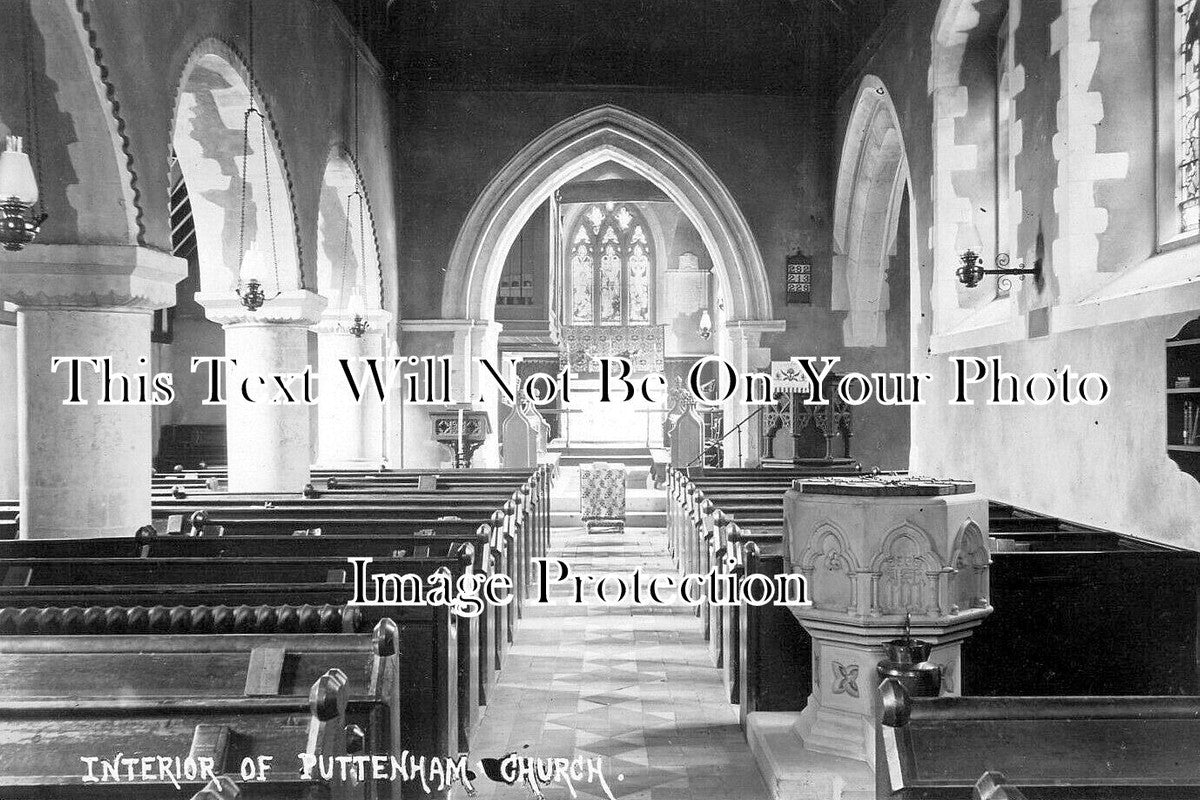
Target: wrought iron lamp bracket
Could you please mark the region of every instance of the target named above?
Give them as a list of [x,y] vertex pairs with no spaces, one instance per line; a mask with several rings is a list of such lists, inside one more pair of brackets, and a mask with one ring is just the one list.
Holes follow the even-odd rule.
[[960,255],[962,266],[955,271],[959,281],[968,288],[977,287],[985,275],[999,275],[998,288],[1006,293],[1012,289],[1011,275],[1033,275],[1036,281],[1040,281],[1042,273],[1042,262],[1040,258],[1036,259],[1032,268],[1027,268],[1023,261],[1017,269],[1009,269],[1010,257],[1007,253],[999,253],[995,258],[997,269],[986,269],[982,267],[982,258],[974,250],[969,249]]

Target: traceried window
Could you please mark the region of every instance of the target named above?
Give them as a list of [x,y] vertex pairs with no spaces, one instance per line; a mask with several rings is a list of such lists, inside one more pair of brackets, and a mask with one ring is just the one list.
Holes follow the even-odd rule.
[[637,325],[651,323],[651,292],[654,253],[645,220],[637,208],[629,204],[610,202],[591,206],[582,214],[570,240],[567,272],[569,277],[570,319],[572,325]]
[[1200,233],[1200,0],[1182,0],[1175,5],[1177,15],[1175,22],[1175,113],[1176,193],[1177,219],[1180,233]]

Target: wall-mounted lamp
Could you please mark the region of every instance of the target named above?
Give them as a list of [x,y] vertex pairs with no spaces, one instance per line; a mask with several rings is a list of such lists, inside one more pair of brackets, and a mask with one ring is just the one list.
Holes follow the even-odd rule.
[[0,241],[6,250],[17,251],[34,240],[48,215],[33,213],[39,196],[37,182],[28,155],[24,152],[22,138],[17,136],[6,136],[6,148],[0,155]]
[[698,334],[702,339],[707,340],[711,337],[713,331],[711,315],[706,307],[701,314],[699,323]]
[[1009,276],[1018,275],[1033,275],[1036,279],[1040,279],[1042,272],[1042,263],[1040,258],[1035,260],[1033,268],[1026,268],[1023,261],[1018,269],[1007,269],[1010,259],[1009,254],[1001,253],[996,256],[997,269],[986,269],[982,267],[982,257],[972,249],[968,249],[960,255],[962,266],[956,270],[957,277],[967,288],[974,288],[980,283],[985,275],[992,274],[1004,276],[998,282],[1001,290],[1008,291],[1011,287],[1011,280]]

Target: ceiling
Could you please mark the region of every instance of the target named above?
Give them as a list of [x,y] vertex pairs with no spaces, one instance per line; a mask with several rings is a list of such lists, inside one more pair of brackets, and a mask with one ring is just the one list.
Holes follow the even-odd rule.
[[408,88],[563,88],[604,86],[765,93],[805,92],[837,78],[898,0],[334,0],[357,27],[393,80]]

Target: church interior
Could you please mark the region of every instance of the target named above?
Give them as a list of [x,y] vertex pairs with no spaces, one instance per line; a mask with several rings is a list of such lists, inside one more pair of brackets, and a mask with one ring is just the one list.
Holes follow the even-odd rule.
[[598,797],[637,800],[1161,800],[1200,797],[1200,188],[1200,0],[337,0],[0,0],[0,577],[0,797],[385,800]]

